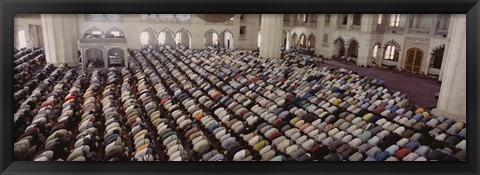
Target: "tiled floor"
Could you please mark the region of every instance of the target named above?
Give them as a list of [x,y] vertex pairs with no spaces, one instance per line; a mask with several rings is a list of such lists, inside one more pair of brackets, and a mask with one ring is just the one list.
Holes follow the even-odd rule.
[[354,65],[346,64],[336,61],[326,60],[323,64],[324,66],[337,67],[341,67],[349,69],[359,73],[357,74],[377,79],[384,80],[386,88],[396,91],[400,91],[407,94],[409,100],[411,104],[416,105],[420,107],[427,108],[434,108],[437,104],[437,100],[435,97],[436,93],[440,92],[440,84],[438,83],[436,78],[431,78],[405,72],[400,72],[377,67],[372,67],[368,68],[362,67],[358,67]]

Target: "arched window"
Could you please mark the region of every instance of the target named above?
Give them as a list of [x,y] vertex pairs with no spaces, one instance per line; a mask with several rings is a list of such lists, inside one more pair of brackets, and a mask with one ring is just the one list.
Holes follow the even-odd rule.
[[393,27],[398,27],[400,22],[400,14],[392,14],[391,17],[390,22],[390,26]]
[[378,44],[376,44],[373,49],[373,59],[376,59],[377,58],[378,48],[379,47]]
[[388,60],[394,61],[398,61],[399,57],[400,50],[400,46],[396,41],[392,40],[391,40],[385,44],[383,48],[384,50],[383,54],[383,59]]
[[381,25],[382,23],[382,16],[384,15],[380,14],[379,15],[377,20],[377,24]]
[[143,45],[148,45],[149,37],[150,37],[148,32],[147,31],[143,31],[145,32],[142,32],[140,38],[142,46]]
[[384,59],[390,60],[394,60],[395,52],[395,46],[387,46],[386,51],[384,57]]
[[303,14],[303,23],[309,22],[308,21],[308,15],[307,14]]
[[159,36],[158,37],[159,43],[160,45],[164,45],[166,41],[165,32],[160,32]]
[[27,43],[26,39],[25,32],[24,30],[20,30],[18,33],[19,47],[22,48],[27,47]]
[[175,44],[180,44],[181,42],[182,37],[181,33],[177,33],[175,36]]
[[445,47],[443,46],[433,51],[432,56],[430,60],[430,62],[429,67],[432,68],[440,69],[442,64],[443,58]]

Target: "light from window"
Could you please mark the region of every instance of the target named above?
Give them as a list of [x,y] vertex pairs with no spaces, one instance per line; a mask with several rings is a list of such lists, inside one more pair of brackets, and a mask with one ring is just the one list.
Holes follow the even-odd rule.
[[392,14],[390,21],[390,26],[393,27],[397,27],[399,26],[400,18],[400,14]]
[[190,14],[177,14],[175,15],[178,20],[182,21],[186,21],[190,20],[191,17]]
[[303,21],[304,23],[307,22],[307,14],[303,14]]
[[143,33],[142,31],[140,38],[142,46],[143,45],[148,45],[149,37],[149,33],[145,31]]
[[373,58],[376,59],[377,57],[378,49],[378,45],[375,45],[373,51]]
[[177,33],[175,36],[175,40],[176,44],[180,44],[181,42],[181,33]]
[[388,46],[385,53],[384,59],[390,60],[394,60],[395,50],[395,46]]
[[390,49],[391,51],[391,46],[387,46],[386,51],[384,57],[384,59],[389,59]]
[[383,14],[379,14],[377,22],[377,24],[380,24],[378,25],[382,24],[382,18]]
[[175,15],[173,14],[156,14],[152,14],[154,18],[152,19],[155,19],[157,15],[159,16],[157,17],[161,20],[173,20],[175,19]]
[[120,36],[120,32],[118,31],[112,31],[110,32],[113,36],[118,37]]
[[25,32],[24,30],[21,30],[18,32],[19,46],[21,48],[27,47],[27,43],[26,39]]
[[217,33],[213,33],[212,36],[212,41],[214,45],[218,45],[218,34]]
[[100,31],[92,31],[91,33],[94,35],[101,35],[103,33]]
[[160,45],[164,45],[166,43],[166,39],[165,32],[160,32],[159,36],[158,37],[159,43]]
[[300,45],[304,46],[303,45],[305,39],[305,35],[301,35],[300,40]]
[[392,60],[394,59],[395,50],[395,46],[392,46],[391,50],[390,51],[390,55],[389,59]]
[[261,39],[261,34],[259,31],[258,36],[257,45],[260,49]]

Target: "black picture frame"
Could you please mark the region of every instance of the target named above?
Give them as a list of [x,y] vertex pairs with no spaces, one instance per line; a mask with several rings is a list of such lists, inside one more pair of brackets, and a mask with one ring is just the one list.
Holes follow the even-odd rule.
[[[379,0],[318,0],[314,1],[298,0],[263,0],[259,1],[249,0],[245,1],[237,0],[224,1],[214,0],[203,0],[199,2],[194,0],[137,1],[131,0],[88,0],[84,1],[76,0],[2,0],[0,4],[1,20],[0,24],[1,32],[0,39],[1,57],[0,61],[1,69],[1,81],[2,87],[0,93],[1,100],[0,111],[2,118],[0,122],[0,174],[148,174],[272,174],[408,174],[479,174],[479,145],[480,135],[478,130],[479,122],[478,94],[480,77],[478,73],[479,63],[479,39],[480,4],[478,0],[439,0],[435,1],[417,0],[391,0],[387,1]],[[13,59],[13,19],[16,14],[54,14],[110,13],[114,14],[141,13],[246,13],[326,13],[330,14],[341,13],[423,13],[427,14],[432,13],[466,14],[467,18],[467,122],[467,161],[463,162],[41,162],[13,161],[13,110],[12,106],[13,96]]]

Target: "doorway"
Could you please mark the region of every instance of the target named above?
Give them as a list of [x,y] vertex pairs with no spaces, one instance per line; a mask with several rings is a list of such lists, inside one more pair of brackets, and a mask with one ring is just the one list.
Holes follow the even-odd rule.
[[407,50],[405,66],[405,71],[415,73],[420,73],[422,63],[423,55],[423,51],[420,49],[416,48],[412,48],[408,50]]

